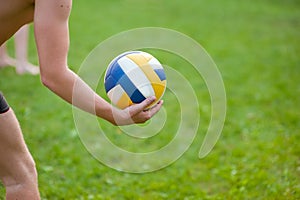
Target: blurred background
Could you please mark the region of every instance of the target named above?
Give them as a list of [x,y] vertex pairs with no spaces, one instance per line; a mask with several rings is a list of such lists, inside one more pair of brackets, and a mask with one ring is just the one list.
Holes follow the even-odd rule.
[[[218,0],[168,0],[158,1],[118,0],[114,1],[104,0],[75,0],[73,4],[73,8],[70,19],[70,36],[69,67],[76,72],[88,54],[102,41],[120,32],[139,27],[162,27],[176,30],[194,39],[205,48],[217,65],[223,78],[227,95],[227,115],[222,135],[211,153],[203,159],[198,159],[198,152],[210,119],[210,97],[201,76],[196,76],[189,63],[167,52],[153,50],[149,51],[165,64],[175,68],[189,80],[197,94],[199,100],[201,120],[197,136],[188,151],[172,165],[156,172],[145,174],[131,174],[118,172],[103,165],[91,156],[83,146],[76,132],[72,114],[72,107],[43,87],[38,76],[24,75],[18,76],[13,68],[0,69],[0,88],[15,111],[21,124],[26,142],[36,161],[39,177],[40,190],[42,199],[199,199],[300,199],[300,193],[300,108],[299,104],[300,100],[300,2],[296,0],[261,0],[222,1]],[[159,148],[175,137],[171,134],[178,124],[176,120],[169,121],[164,128],[168,134],[163,134],[148,141],[137,143],[129,141],[118,128],[112,127],[107,123],[99,120],[107,130],[112,130],[115,134],[108,136],[119,145],[127,145],[128,150],[143,152]],[[171,94],[165,94],[165,108],[174,113],[173,118],[178,115],[177,99]],[[32,26],[30,32],[29,60],[38,65]],[[14,55],[13,41],[8,41],[9,54]],[[0,186],[0,200],[4,195],[4,188]],[[99,93],[106,98],[99,85]]]

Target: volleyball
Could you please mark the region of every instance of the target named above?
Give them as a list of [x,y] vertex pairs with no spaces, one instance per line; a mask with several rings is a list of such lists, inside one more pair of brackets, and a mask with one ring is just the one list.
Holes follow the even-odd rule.
[[131,105],[139,103],[146,99],[147,97],[154,96],[156,97],[156,101],[151,104],[148,108],[153,107],[162,97],[165,91],[166,87],[166,77],[165,72],[162,65],[155,57],[148,53],[141,51],[130,51],[122,54],[113,59],[110,64],[109,64],[105,73],[104,80],[105,89],[108,97],[114,105],[121,109],[123,109]]

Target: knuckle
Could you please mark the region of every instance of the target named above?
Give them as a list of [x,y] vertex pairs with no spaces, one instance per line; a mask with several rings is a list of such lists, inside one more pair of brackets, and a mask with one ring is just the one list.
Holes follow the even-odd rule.
[[145,116],[145,121],[149,120],[151,117],[151,116],[148,112]]
[[137,114],[133,112],[132,112],[131,111],[127,117],[128,118],[132,118]]

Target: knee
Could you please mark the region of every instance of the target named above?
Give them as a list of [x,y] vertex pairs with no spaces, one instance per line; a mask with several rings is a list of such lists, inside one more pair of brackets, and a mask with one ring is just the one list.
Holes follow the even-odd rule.
[[32,158],[28,158],[26,159],[22,159],[18,161],[18,162],[12,171],[8,171],[4,177],[3,177],[2,181],[5,187],[16,186],[22,186],[33,185],[37,185],[37,172],[35,163],[33,159]]
[[33,159],[31,158],[30,158],[25,165],[25,171],[24,169],[25,174],[27,174],[26,178],[28,179],[26,180],[30,180],[34,182],[37,182],[37,176],[38,176],[37,174],[36,165]]
[[28,160],[22,164],[21,169],[19,172],[7,178],[7,179],[4,183],[4,185],[6,189],[6,199],[10,199],[15,200],[15,199],[34,200],[39,200],[40,198],[38,187],[37,174],[35,163],[33,160]]
[[18,181],[17,183],[28,185],[29,184],[37,184],[38,174],[37,175],[36,165],[33,159],[31,157],[24,161],[24,163],[20,166],[22,166],[21,173],[22,173],[20,177],[18,177]]

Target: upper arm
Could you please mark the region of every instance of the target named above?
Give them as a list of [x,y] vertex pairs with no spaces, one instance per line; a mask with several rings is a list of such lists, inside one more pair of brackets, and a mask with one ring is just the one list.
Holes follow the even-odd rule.
[[36,0],[35,2],[34,25],[36,42],[37,44],[37,49],[39,57],[39,62],[41,69],[41,75],[49,75],[56,74],[56,72],[62,72],[67,66],[67,57],[69,45],[69,34],[68,21],[69,15],[71,10],[72,0]]

